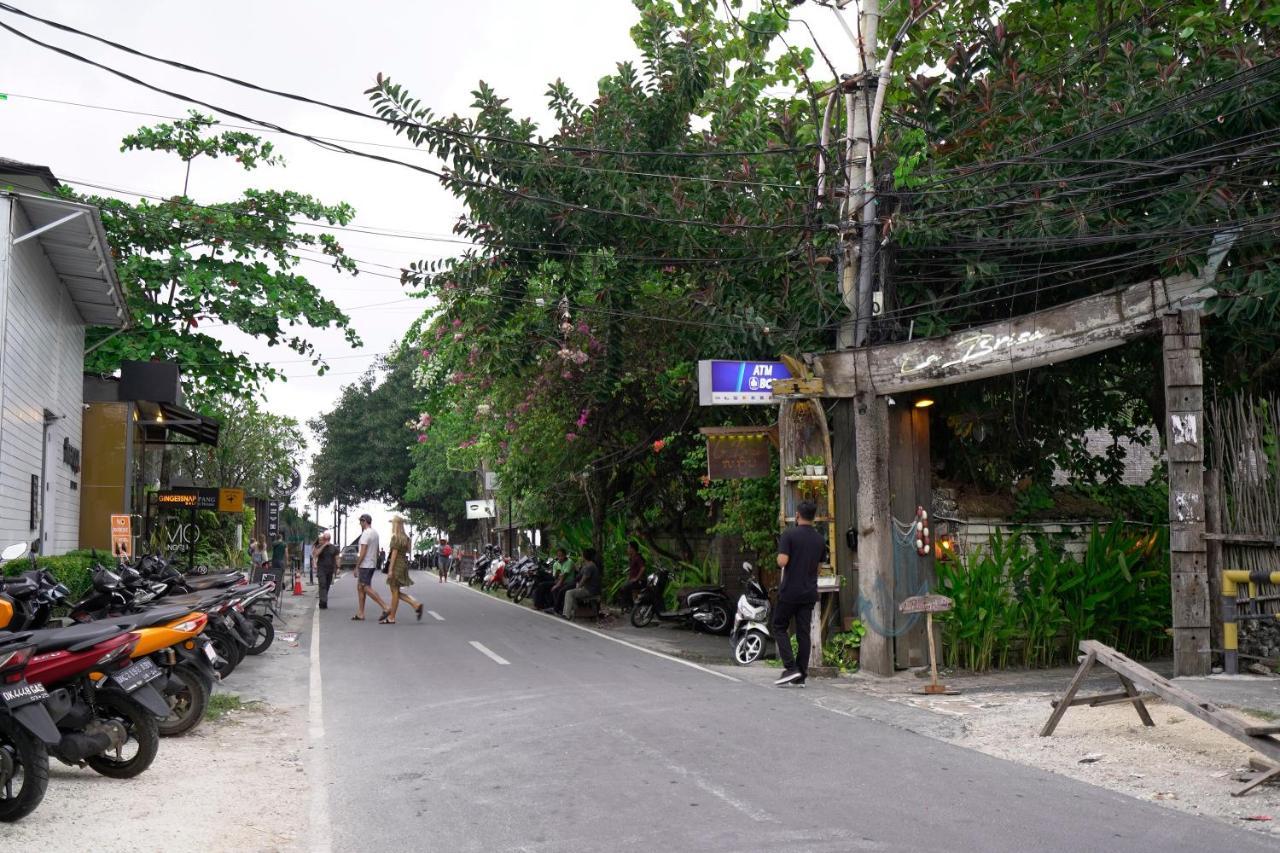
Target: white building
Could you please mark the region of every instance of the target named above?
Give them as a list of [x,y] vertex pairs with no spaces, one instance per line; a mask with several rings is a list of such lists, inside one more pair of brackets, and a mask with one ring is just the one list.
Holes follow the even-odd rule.
[[58,554],[77,548],[79,536],[84,334],[85,326],[125,327],[128,317],[124,295],[116,275],[97,208],[49,196],[59,185],[49,169],[0,159],[0,546],[39,539],[42,554]]

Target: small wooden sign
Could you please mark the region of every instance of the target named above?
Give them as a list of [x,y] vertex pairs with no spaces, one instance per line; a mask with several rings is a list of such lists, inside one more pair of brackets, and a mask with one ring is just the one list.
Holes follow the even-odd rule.
[[708,478],[713,479],[745,479],[767,477],[771,469],[770,441],[767,434],[758,432],[735,435],[707,435],[707,448]]
[[915,613],[933,613],[951,611],[954,602],[946,596],[934,594],[909,597],[902,601],[898,608],[903,614]]

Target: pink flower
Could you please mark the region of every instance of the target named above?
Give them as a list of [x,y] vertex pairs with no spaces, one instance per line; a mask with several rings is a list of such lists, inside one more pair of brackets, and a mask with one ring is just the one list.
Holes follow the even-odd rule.
[[665,273],[671,274],[676,273],[677,269],[674,265],[667,265],[662,267],[662,271]]
[[428,348],[421,351],[421,354],[424,359],[429,359],[433,355],[432,350]]
[[572,380],[572,374],[570,370],[566,370],[562,372],[561,377],[566,380]]
[[530,402],[522,402],[516,406],[516,412],[519,414],[526,414],[530,407]]
[[457,371],[452,374],[450,378],[453,383],[458,384],[462,383],[465,379],[465,375],[461,371]]
[[662,439],[654,440],[652,447],[654,453],[659,453],[666,446],[666,442]]
[[416,437],[419,444],[426,443],[428,439],[428,436],[424,434],[420,434]]
[[518,426],[516,422],[509,420],[505,425],[507,432],[515,432]]
[[580,321],[577,325],[577,331],[582,334],[586,335],[590,333],[590,328],[584,321]]
[[455,329],[459,328],[462,324],[461,318],[454,318],[452,321],[452,325]]
[[566,432],[565,438],[567,442],[571,442],[575,441],[578,437],[576,433],[570,432]]
[[446,331],[445,327],[442,325],[436,327],[436,336],[438,340],[443,337]]
[[589,410],[584,408],[581,412],[576,422],[576,426],[580,428],[585,427],[588,421],[589,414]]

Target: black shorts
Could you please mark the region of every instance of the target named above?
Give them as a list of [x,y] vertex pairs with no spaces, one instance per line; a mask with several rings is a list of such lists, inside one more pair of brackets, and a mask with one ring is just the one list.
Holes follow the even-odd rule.
[[371,585],[374,574],[378,570],[373,566],[368,567],[359,567],[357,570],[358,582],[367,586]]

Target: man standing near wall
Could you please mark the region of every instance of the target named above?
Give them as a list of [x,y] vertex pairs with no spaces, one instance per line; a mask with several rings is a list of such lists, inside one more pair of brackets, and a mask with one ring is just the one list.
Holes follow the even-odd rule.
[[[818,574],[826,544],[825,538],[814,527],[817,509],[812,501],[801,501],[797,507],[796,526],[786,529],[779,539],[777,561],[781,575],[772,623],[773,635],[784,670],[776,685],[805,686],[811,648],[811,620],[813,609],[818,599]],[[798,655],[793,656],[788,626],[795,619]]]

